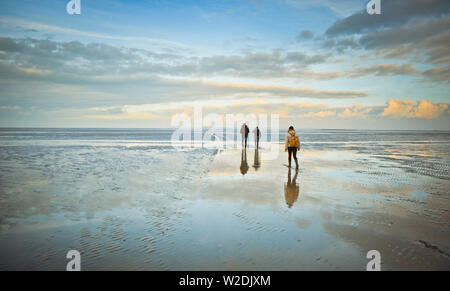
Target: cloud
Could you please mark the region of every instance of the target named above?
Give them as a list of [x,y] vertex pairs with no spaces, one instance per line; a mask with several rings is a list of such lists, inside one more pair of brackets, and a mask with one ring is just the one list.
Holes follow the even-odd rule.
[[406,100],[396,100],[392,99],[388,101],[388,106],[383,110],[382,116],[388,117],[399,118],[412,118],[429,119],[433,119],[438,117],[447,111],[448,107],[448,104],[434,104],[430,101],[424,100],[419,101],[416,105],[412,100],[404,99]]
[[383,28],[401,25],[405,24],[414,19],[422,19],[428,17],[440,17],[450,13],[450,7],[447,0],[410,0],[406,1],[402,0],[390,0],[388,1],[381,1],[381,7],[382,11],[381,15],[370,15],[366,13],[365,9],[358,13],[352,15],[343,19],[339,20],[327,29],[326,34],[332,36],[363,33],[369,31],[374,31]]
[[233,113],[252,114],[258,113],[259,114],[278,114],[282,118],[295,118],[302,114],[306,114],[312,111],[326,110],[329,106],[321,104],[316,104],[305,102],[294,102],[288,103],[280,102],[274,99],[269,102],[265,99],[255,99],[255,101],[245,102],[238,101],[230,105],[223,105],[209,106],[205,107],[206,112],[211,112],[221,114]]
[[113,114],[105,115],[85,115],[86,118],[93,119],[114,120],[154,120],[161,116],[142,112],[138,112],[128,111],[121,114],[117,114],[111,115]]
[[2,62],[0,58],[0,76],[5,79],[13,78],[24,79],[29,79],[43,77],[50,75],[52,73],[48,70],[41,69],[30,67],[21,67],[11,64],[3,62]]
[[[45,126],[51,126],[55,124],[54,120],[50,121],[49,115],[55,118],[59,118],[57,124],[63,124],[67,126],[84,126],[88,123],[90,127],[94,123],[96,127],[147,127],[151,126],[166,127],[170,124],[172,116],[182,113],[192,116],[194,106],[203,105],[203,116],[212,113],[224,118],[226,114],[241,114],[245,115],[252,114],[279,114],[282,127],[294,124],[302,128],[327,128],[398,129],[418,128],[425,129],[445,129],[450,117],[450,112],[447,114],[443,113],[439,119],[427,119],[403,117],[399,117],[393,122],[392,117],[381,115],[389,105],[381,106],[369,106],[357,105],[342,107],[335,107],[319,103],[293,102],[288,103],[274,99],[253,98],[244,100],[220,100],[203,103],[197,101],[187,102],[167,102],[147,104],[100,107],[94,107],[89,109],[71,108],[56,110],[35,110],[31,111],[21,110],[21,116],[33,116],[33,120],[38,116],[49,123]],[[3,117],[10,116],[17,113],[13,112],[4,112]],[[8,122],[8,126],[16,126],[17,123]],[[21,123],[21,126],[28,126],[33,123]],[[394,100],[400,102],[403,100]]]
[[380,64],[382,65],[377,65],[366,67],[359,67],[354,70],[349,72],[347,75],[351,77],[359,77],[369,75],[383,76],[404,75],[415,75],[420,73],[420,71],[416,70],[409,64],[398,65],[394,64]]
[[351,49],[355,51],[362,50],[373,52],[373,56],[377,56],[378,59],[383,58],[393,58],[397,59],[401,58],[410,57],[417,62],[445,63],[450,61],[450,47],[447,42],[450,37],[450,17],[445,17],[440,19],[422,19],[400,26],[378,30],[348,37],[337,37],[318,40],[321,48],[328,50],[335,50],[341,53],[347,50]]
[[248,53],[244,55],[218,56],[206,57],[195,60],[188,68],[189,73],[197,76],[212,75],[218,75],[242,78],[248,78],[263,79],[274,78],[278,79],[282,78],[303,79],[331,79],[336,77],[338,73],[326,73],[314,72],[307,67],[314,64],[322,64],[334,61],[330,59],[331,54],[318,54],[310,55],[300,52],[288,52],[283,54],[278,52],[268,53]]
[[427,70],[423,72],[423,75],[432,81],[438,82],[442,82],[449,83],[450,81],[450,69],[447,65],[447,67],[442,67],[432,68]]
[[338,77],[340,73],[332,72],[315,72],[310,69],[310,65],[334,62],[330,58],[331,54],[316,54],[310,55],[300,52],[249,53],[241,55],[220,55],[205,57],[188,57],[181,52],[177,53],[160,53],[155,51],[132,48],[115,47],[107,44],[95,43],[84,44],[78,41],[64,42],[57,42],[49,40],[0,38],[0,51],[3,52],[0,59],[6,63],[20,65],[20,67],[35,68],[54,72],[60,78],[68,75],[81,76],[100,76],[113,73],[117,75],[128,75],[146,74],[181,77],[204,77],[223,76],[241,78],[266,79],[274,79],[289,78],[298,80],[305,79],[329,80]]
[[331,50],[336,50],[340,53],[341,53],[348,49],[356,49],[361,48],[360,43],[359,45],[358,40],[352,37],[348,37],[350,38],[327,39],[323,40],[325,39],[318,38],[317,40],[322,43],[321,44],[321,48]]
[[297,36],[297,38],[296,36],[297,41],[310,40],[314,38],[314,33],[310,30],[301,30]]
[[[341,73],[314,72],[307,68],[309,64],[317,64],[328,60],[329,54],[308,55],[298,52],[274,53],[256,53],[229,56],[189,57],[182,54],[164,54],[149,50],[119,47],[97,43],[84,44],[78,41],[61,42],[28,38],[18,39],[0,37],[0,71],[3,101],[14,97],[20,105],[27,103],[31,106],[59,107],[64,106],[110,106],[124,103],[137,104],[177,101],[212,100],[223,98],[231,98],[235,99],[258,96],[265,97],[332,98],[341,99],[367,97],[367,93],[361,90],[324,90],[306,87],[281,85],[268,85],[256,80],[270,80],[272,84],[276,78],[322,78],[329,79],[338,77]],[[241,78],[240,82],[220,82],[207,80],[215,76],[217,80],[229,76]]]
[[308,7],[308,6],[324,8],[328,9],[340,16],[348,16],[360,9],[361,5],[355,4],[354,0],[307,0],[300,1],[296,0],[277,0],[277,1],[285,4],[297,9],[305,10],[305,6]]
[[349,50],[357,51],[362,50],[373,52],[377,58],[410,58],[413,62],[432,63],[445,63],[450,62],[450,47],[448,43],[450,36],[450,6],[446,0],[414,0],[410,1],[396,0],[382,1],[382,15],[369,15],[364,11],[340,20],[328,28],[323,38],[317,39],[317,43],[324,49],[335,50],[340,53]]
[[[307,113],[312,110],[318,110],[327,108],[326,105],[303,102],[297,102],[287,103],[274,100],[269,101],[262,98],[255,98],[248,100],[240,100],[236,101],[230,100],[222,100],[219,102],[211,102],[207,104],[199,104],[196,102],[187,102],[167,103],[151,104],[129,105],[114,107],[102,107],[90,108],[85,116],[88,118],[117,120],[118,119],[131,119],[131,115],[136,118],[151,119],[156,116],[160,118],[167,118],[180,113],[192,114],[194,106],[202,105],[202,110],[204,115],[211,113],[222,115],[231,114],[278,114],[282,118],[296,117],[300,113]],[[322,115],[324,117],[328,114],[320,113],[316,116]]]
[[21,108],[22,107],[16,106],[0,106],[0,110],[20,110]]
[[224,82],[202,81],[199,83],[223,89],[236,92],[249,93],[264,93],[281,97],[303,97],[324,99],[333,98],[355,98],[368,96],[366,92],[361,91],[341,90],[323,90],[311,88],[274,85],[261,85],[257,84],[235,83]]
[[[419,47],[422,47],[425,52],[427,56],[427,61],[434,63],[446,63],[450,62],[450,45],[449,47],[450,32],[439,34],[428,38],[419,43]],[[450,31],[450,22],[448,25]]]
[[[416,104],[410,100],[396,100],[392,99],[384,106],[364,106],[359,104],[355,104],[350,107],[331,107],[327,105],[301,102],[284,103],[280,102],[275,99],[270,100],[257,98],[247,101],[238,101],[219,104],[213,103],[209,105],[203,106],[203,114],[207,114],[212,113],[221,115],[230,114],[277,114],[282,118],[294,119],[298,118],[303,119],[324,120],[329,118],[347,120],[371,120],[386,117],[402,119],[408,119],[412,118],[421,119],[433,119],[438,117],[447,112],[449,108],[448,104],[434,104],[430,101],[422,100]],[[184,103],[166,104],[168,103],[155,104],[127,105],[118,107],[90,108],[89,113],[86,117],[96,119],[109,119],[113,120],[128,119],[136,119],[149,120],[169,118],[175,114],[181,113],[192,114],[195,103]]]
[[152,44],[158,47],[167,49],[188,48],[188,46],[182,43],[161,39],[144,37],[126,36],[122,36],[107,34],[85,31],[57,26],[44,24],[12,17],[0,16],[0,23],[1,25],[15,28],[19,28],[27,30],[49,32],[58,33],[66,35],[74,35],[88,37],[95,39],[117,40],[135,42],[142,42]]
[[309,112],[305,114],[302,114],[298,115],[298,117],[303,118],[323,118],[337,115],[335,111],[320,111],[318,112]]
[[446,18],[435,20],[422,20],[409,25],[370,33],[361,37],[359,43],[364,49],[375,49],[378,53],[388,57],[399,57],[411,55],[415,55],[417,59],[422,58],[424,62],[441,63],[450,61],[450,48],[447,41],[450,37],[450,18]]
[[369,113],[374,109],[371,107],[365,107],[361,105],[357,104],[356,104],[350,108],[345,108],[345,110],[339,114],[338,115],[339,117],[346,118],[355,118],[353,117],[362,118],[367,118]]
[[357,78],[370,75],[377,76],[394,76],[399,75],[420,76],[426,81],[438,82],[447,83],[450,81],[450,67],[440,67],[432,68],[422,71],[416,69],[411,66],[411,64],[395,65],[397,64],[382,64],[380,65],[376,65],[365,67],[358,67],[353,70],[347,71],[341,75],[342,77],[353,78]]

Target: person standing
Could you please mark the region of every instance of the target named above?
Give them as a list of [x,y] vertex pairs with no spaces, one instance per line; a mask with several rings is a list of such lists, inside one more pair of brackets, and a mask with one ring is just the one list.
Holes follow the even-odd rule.
[[300,168],[298,162],[297,157],[297,153],[300,149],[300,140],[295,131],[293,126],[290,126],[288,131],[286,135],[285,144],[285,151],[288,151],[288,155],[289,167],[291,167],[291,159],[293,155],[296,165],[296,169]]
[[258,126],[257,126],[253,132],[254,132],[255,138],[255,144],[257,150],[259,147],[259,142],[261,137],[261,133]]
[[249,133],[249,129],[247,125],[245,124],[247,123],[243,123],[243,125],[241,127],[240,134],[241,132],[242,140],[242,144],[246,143],[244,148],[248,147],[247,146],[247,141]]

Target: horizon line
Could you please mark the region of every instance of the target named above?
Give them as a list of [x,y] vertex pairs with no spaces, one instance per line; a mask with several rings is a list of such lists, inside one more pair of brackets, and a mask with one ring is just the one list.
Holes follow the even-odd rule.
[[[179,127],[4,127],[0,126],[0,130],[9,129],[112,129],[116,130],[121,129],[125,130],[129,129],[136,130],[166,129],[175,130]],[[342,130],[365,131],[433,131],[446,132],[450,132],[450,130],[436,129],[369,129],[359,128],[361,129],[355,128],[298,128],[297,126],[296,130]],[[212,127],[202,127],[202,129],[208,129]],[[193,126],[190,130],[194,130]],[[238,130],[238,128],[232,128]],[[266,128],[269,130],[272,128]],[[223,128],[226,129],[228,128]]]

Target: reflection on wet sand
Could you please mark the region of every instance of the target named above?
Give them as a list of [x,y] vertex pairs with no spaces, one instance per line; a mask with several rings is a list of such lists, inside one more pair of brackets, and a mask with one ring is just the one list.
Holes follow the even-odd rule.
[[[246,175],[248,173],[249,167],[247,160],[246,149],[242,149],[241,155],[240,172],[242,175]],[[254,152],[254,159],[252,167],[257,171],[261,166],[261,158],[259,149],[255,149]]]
[[[233,249],[233,254],[242,250],[242,254],[256,263],[256,269],[266,266],[282,270],[365,270],[367,250],[376,249],[382,253],[382,270],[448,270],[450,255],[448,229],[448,205],[447,193],[448,181],[405,170],[401,165],[396,167],[382,157],[373,157],[353,150],[306,150],[301,153],[302,169],[301,175],[293,169],[287,171],[282,165],[285,161],[285,152],[280,147],[280,153],[276,160],[264,160],[264,167],[260,167],[257,172],[246,175],[247,183],[236,185],[233,181],[239,181],[237,172],[239,151],[226,151],[216,157],[205,181],[199,192],[205,200],[216,205],[217,209],[231,209],[226,214],[233,218],[223,226],[241,231],[235,233],[239,238],[237,243],[242,249]],[[298,250],[295,254],[285,255],[282,251],[269,252],[265,255],[251,253],[256,248],[263,250],[274,245],[280,249],[289,248]],[[245,263],[234,255],[227,258],[243,269],[254,269],[255,265]],[[254,167],[264,150],[259,150],[250,165]],[[254,242],[250,237],[265,238]],[[284,197],[280,197],[280,190],[284,192]],[[241,163],[246,157],[241,154]],[[303,194],[299,200],[301,186]],[[236,243],[231,238],[229,244]],[[273,232],[278,233],[275,240]]]
[[249,167],[249,166],[247,162],[246,149],[242,149],[241,155],[241,159],[240,170],[241,174],[243,175],[247,174]]
[[260,158],[260,154],[259,149],[255,149],[254,154],[254,160],[253,169],[254,167],[256,172],[260,167],[261,165]]
[[298,174],[298,169],[295,170],[295,174],[292,180],[291,179],[291,169],[289,169],[288,172],[288,179],[284,186],[285,198],[286,204],[287,204],[290,209],[297,200],[299,195],[299,186],[296,182],[296,181]]

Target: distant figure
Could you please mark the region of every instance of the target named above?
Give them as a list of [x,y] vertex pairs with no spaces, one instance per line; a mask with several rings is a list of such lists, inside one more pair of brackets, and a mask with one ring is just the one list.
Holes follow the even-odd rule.
[[288,152],[289,167],[291,167],[291,159],[292,155],[293,155],[296,165],[296,169],[300,168],[298,163],[297,156],[297,151],[300,150],[300,141],[298,136],[297,136],[293,126],[290,126],[287,135],[286,133],[285,147],[285,151],[289,151]]
[[255,144],[257,150],[259,147],[259,141],[261,137],[261,133],[258,126],[257,126],[253,132],[255,136]]
[[245,141],[245,146],[244,148],[248,147],[247,146],[247,141],[249,133],[249,129],[247,125],[245,124],[247,123],[243,123],[243,125],[241,127],[240,134],[241,132],[242,139],[242,143],[243,145]]
[[297,185],[296,181],[298,174],[298,169],[296,169],[295,174],[293,179],[291,181],[291,170],[289,167],[288,174],[288,179],[284,186],[285,196],[285,201],[289,208],[291,208],[293,204],[297,201],[299,194],[299,185]]
[[245,149],[242,149],[241,157],[241,161],[240,170],[241,174],[244,175],[248,172],[249,167],[247,162],[246,151]]
[[260,167],[261,164],[260,161],[259,151],[257,147],[254,152],[254,160],[253,169],[254,167],[256,172]]

